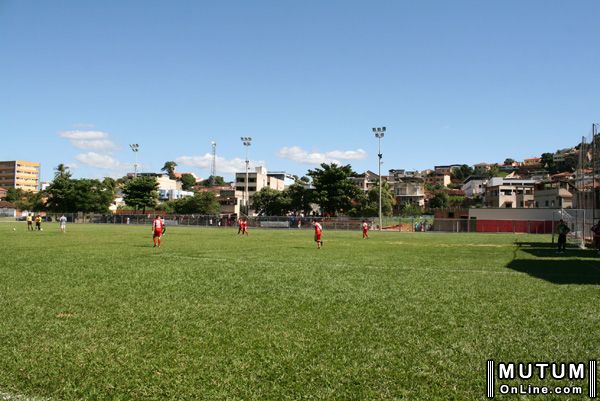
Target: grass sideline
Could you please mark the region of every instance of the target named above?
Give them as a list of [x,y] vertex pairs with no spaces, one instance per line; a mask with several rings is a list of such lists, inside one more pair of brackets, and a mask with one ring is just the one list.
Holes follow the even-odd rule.
[[24,223],[0,224],[0,395],[21,394],[31,399],[76,400],[480,400],[485,398],[485,361],[585,361],[598,358],[600,303],[600,264],[592,251],[571,250],[565,255],[556,255],[548,246],[550,236],[422,233],[371,233],[370,240],[360,240],[361,232],[324,231],[324,249],[317,250],[309,230],[251,230],[249,238],[236,237],[237,229],[169,228],[161,248],[152,248],[150,226],[68,225],[66,235],[61,234],[56,223],[46,223],[43,232],[27,232]]

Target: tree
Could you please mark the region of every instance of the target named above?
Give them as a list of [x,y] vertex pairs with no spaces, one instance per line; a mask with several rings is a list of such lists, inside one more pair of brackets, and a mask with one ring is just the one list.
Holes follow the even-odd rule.
[[7,194],[5,200],[9,202],[13,203],[19,200],[23,197],[23,189],[20,188],[10,187],[7,190]]
[[177,163],[173,161],[167,161],[161,169],[161,171],[166,172],[169,176],[169,178],[173,179],[177,178],[175,176],[175,170],[177,166]]
[[434,195],[434,196],[429,202],[429,208],[431,209],[444,208],[448,207],[448,195],[444,192],[439,192]]
[[507,158],[507,160],[506,158],[503,164],[506,166],[511,165],[516,162],[515,161],[515,160],[511,158]]
[[55,179],[45,191],[47,198],[46,208],[51,211],[56,212],[63,212],[106,213],[114,197],[114,180],[105,178],[102,182],[96,179],[72,179],[65,175],[58,175]]
[[221,176],[213,176],[211,175],[206,179],[202,181],[202,186],[206,187],[217,186],[221,186],[226,184],[223,177]]
[[422,210],[421,209],[417,204],[411,203],[405,203],[402,207],[400,213],[403,216],[417,216],[422,214]]
[[334,163],[330,164],[322,163],[320,168],[308,171],[308,176],[312,177],[314,189],[314,201],[319,204],[324,214],[333,215],[350,211],[353,207],[353,201],[360,195],[361,189],[349,178],[357,174],[352,169],[350,165],[340,166]]
[[[373,217],[379,215],[379,181],[377,181],[371,189],[367,191],[366,196],[361,196],[357,197],[356,202],[357,205],[352,214],[356,216]],[[382,215],[387,216],[391,216],[393,212],[393,208],[396,204],[396,200],[392,190],[388,182],[382,182]]]
[[264,186],[260,191],[256,192],[252,197],[252,206],[259,215],[276,216],[281,216],[285,215],[290,211],[291,201],[288,195],[288,193],[272,189]]
[[154,177],[137,177],[130,180],[124,185],[123,190],[124,200],[127,205],[133,207],[137,210],[142,207],[145,213],[146,207],[153,207],[157,204],[158,195],[157,190],[159,186]]
[[453,168],[451,172],[451,177],[456,180],[463,181],[467,178],[472,175],[474,171],[473,168],[465,164],[461,165],[461,166]]
[[73,180],[66,174],[60,174],[57,168],[57,173],[54,180],[46,189],[47,200],[46,205],[47,209],[53,212],[77,212],[74,202],[73,190],[74,185]]
[[106,213],[114,197],[114,192],[111,187],[96,179],[79,179],[77,180],[73,180],[73,185],[71,193],[72,199],[69,203],[74,206],[72,210],[64,210],[62,211],[93,213]]
[[65,164],[61,163],[55,168],[55,178],[70,178],[71,174],[68,167]]
[[187,197],[177,200],[172,203],[173,209],[177,214],[190,214],[213,215],[219,214],[220,208],[218,201],[215,194],[211,192],[200,192],[191,197]]
[[181,176],[182,189],[186,191],[192,190],[195,186],[196,185],[196,181],[193,175],[189,174],[186,173]]
[[294,183],[286,189],[287,195],[290,200],[290,210],[299,213],[308,214],[311,209],[310,205],[312,201],[312,190],[308,189],[303,185],[298,183]]

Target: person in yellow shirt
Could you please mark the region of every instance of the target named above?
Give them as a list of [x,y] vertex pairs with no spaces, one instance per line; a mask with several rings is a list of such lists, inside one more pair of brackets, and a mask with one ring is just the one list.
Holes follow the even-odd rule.
[[34,231],[33,224],[33,217],[31,213],[30,213],[26,216],[27,226],[27,230],[30,231]]
[[35,221],[36,229],[39,231],[41,231],[41,223],[42,219],[40,215],[38,215],[35,217]]

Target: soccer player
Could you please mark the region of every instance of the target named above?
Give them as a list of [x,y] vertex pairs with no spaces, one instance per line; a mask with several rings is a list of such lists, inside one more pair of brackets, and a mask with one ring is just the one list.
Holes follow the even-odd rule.
[[368,224],[366,220],[363,220],[362,227],[362,234],[363,234],[362,238],[364,239],[368,239],[368,232],[369,228]]
[[164,223],[160,216],[157,215],[153,222],[152,227],[153,237],[154,247],[160,247],[162,234],[163,233]]
[[245,235],[249,235],[248,230],[248,223],[247,219],[243,219],[242,226],[242,235],[247,234]]
[[67,219],[64,215],[64,214],[59,218],[60,226],[60,231],[63,233],[65,233],[66,229],[66,225]]
[[41,228],[41,223],[42,219],[40,215],[36,215],[35,220],[35,225],[37,230],[39,231],[43,230]]
[[241,217],[238,221],[238,236],[241,232],[243,235],[243,228],[244,222],[242,218]]
[[317,249],[321,249],[322,245],[323,245],[322,236],[322,230],[323,230],[322,226],[319,221],[317,221],[313,223],[315,231],[314,234],[314,239],[317,244]]
[[569,227],[565,224],[565,222],[561,219],[558,224],[556,228],[556,232],[558,233],[558,240],[557,244],[558,248],[556,252],[557,253],[564,253],[566,249],[566,239],[567,235],[570,231]]
[[27,217],[26,215],[27,226],[27,230],[30,231],[34,231],[33,224],[33,217],[31,213],[28,213]]

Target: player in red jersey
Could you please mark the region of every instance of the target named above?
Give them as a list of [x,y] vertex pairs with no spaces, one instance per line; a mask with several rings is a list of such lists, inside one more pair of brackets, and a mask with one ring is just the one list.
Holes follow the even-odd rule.
[[240,234],[245,235],[243,234],[249,235],[248,233],[247,226],[248,228],[248,223],[246,219],[243,218],[238,221],[239,228],[238,231],[238,235]]
[[315,241],[317,244],[317,248],[320,250],[323,244],[322,237],[322,230],[323,230],[322,226],[319,221],[313,223],[315,231],[314,235]]
[[367,239],[369,238],[368,235],[369,226],[366,220],[363,220],[362,227],[362,237],[363,239]]
[[154,247],[160,247],[161,243],[161,239],[164,227],[164,223],[160,216],[157,215],[153,222],[152,227],[153,237]]

